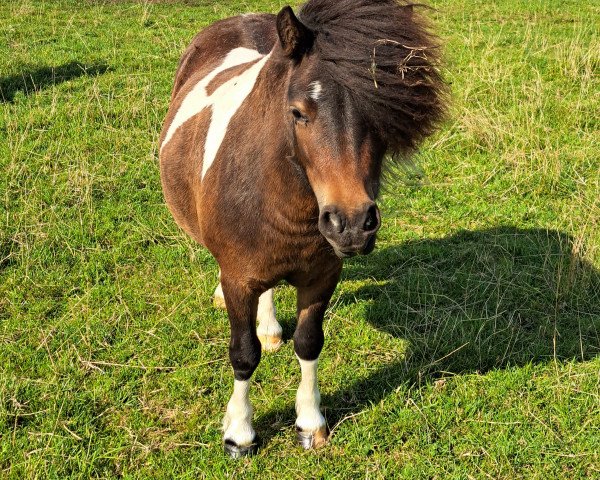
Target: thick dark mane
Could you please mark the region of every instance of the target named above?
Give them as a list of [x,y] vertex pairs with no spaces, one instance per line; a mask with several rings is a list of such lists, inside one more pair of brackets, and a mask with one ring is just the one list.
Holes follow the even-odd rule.
[[309,0],[300,10],[299,19],[316,33],[314,51],[322,61],[322,67],[340,87],[348,91],[363,117],[380,135],[387,145],[389,153],[404,155],[410,153],[422,139],[431,134],[443,116],[445,85],[439,73],[439,51],[435,37],[430,34],[423,18],[415,12],[412,5],[394,0]]

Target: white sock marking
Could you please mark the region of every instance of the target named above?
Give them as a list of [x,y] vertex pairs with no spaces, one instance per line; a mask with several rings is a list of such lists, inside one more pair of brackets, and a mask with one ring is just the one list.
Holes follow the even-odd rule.
[[273,289],[270,289],[263,293],[259,298],[257,314],[258,325],[257,330],[257,335],[260,336],[281,337],[282,333],[282,328],[276,319],[276,313],[273,298]]
[[[169,142],[178,128],[189,119],[207,107],[212,107],[212,115],[205,142],[201,180],[213,162],[227,130],[230,120],[254,87],[257,77],[264,66],[270,55],[263,56],[257,51],[240,47],[232,50],[228,53],[221,65],[211,72],[193,87],[181,104],[168,129],[160,150]],[[235,66],[254,61],[260,59],[261,60],[237,76],[219,86],[212,94],[208,95],[206,89],[210,82],[220,73]]]
[[213,296],[224,300],[224,296],[222,288],[220,281],[218,285],[216,288]]
[[309,84],[309,95],[313,100],[318,101],[321,95],[322,91],[322,86],[320,82],[321,81],[314,81]]
[[317,430],[325,425],[325,420],[320,411],[320,394],[317,383],[317,374],[318,360],[308,361],[299,359],[302,375],[301,382],[298,389],[296,399],[296,411],[297,415],[296,424],[301,430],[313,432]]
[[249,387],[250,381],[234,380],[234,388],[233,393],[227,405],[227,410],[223,421],[224,439],[233,441],[239,446],[247,446],[251,444],[256,436],[255,432],[252,426],[252,420],[253,410],[249,400]]

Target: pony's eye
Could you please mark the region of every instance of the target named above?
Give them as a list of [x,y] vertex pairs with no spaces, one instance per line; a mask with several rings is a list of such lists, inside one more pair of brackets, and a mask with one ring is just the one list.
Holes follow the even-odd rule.
[[300,111],[299,109],[292,107],[290,111],[291,111],[291,113],[294,118],[295,122],[306,124],[308,120]]

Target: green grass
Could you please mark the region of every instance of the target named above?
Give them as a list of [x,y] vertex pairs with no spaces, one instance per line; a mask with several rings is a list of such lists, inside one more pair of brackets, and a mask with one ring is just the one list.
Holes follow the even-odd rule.
[[228,478],[243,474],[251,478],[519,478],[600,478],[600,7],[595,2],[525,0],[435,2],[434,22],[446,45],[446,76],[452,85],[451,119],[423,148],[418,161],[422,176],[405,171],[403,180],[390,183],[381,201],[384,223],[375,253],[348,261],[325,322],[326,342],[319,370],[324,410],[333,434],[330,445],[317,452],[303,452],[295,445],[293,401],[300,374],[293,356],[294,292],[287,286],[277,287],[276,301],[287,342],[277,354],[264,355],[250,392],[263,445],[257,456],[234,463],[222,454],[220,423],[233,381],[227,359],[228,327],[226,315],[211,308],[211,294],[217,282],[217,266],[211,256],[177,229],[162,200],[157,165],[157,141],[179,55],[200,27],[238,12],[278,10],[284,2],[148,2],[16,0],[0,7],[0,478]]

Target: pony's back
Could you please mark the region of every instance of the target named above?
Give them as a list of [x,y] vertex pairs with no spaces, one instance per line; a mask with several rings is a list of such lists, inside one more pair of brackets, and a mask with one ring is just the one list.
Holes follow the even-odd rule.
[[275,15],[269,14],[248,14],[220,20],[209,26],[196,35],[182,56],[177,69],[171,99],[172,101],[189,78],[200,70],[212,71],[228,52],[237,47],[243,47],[258,51],[261,54],[266,55],[272,49],[277,37],[275,22]]

